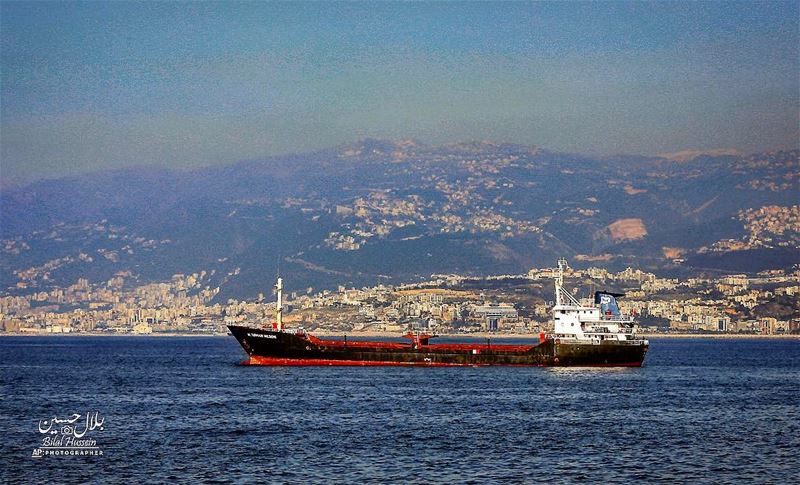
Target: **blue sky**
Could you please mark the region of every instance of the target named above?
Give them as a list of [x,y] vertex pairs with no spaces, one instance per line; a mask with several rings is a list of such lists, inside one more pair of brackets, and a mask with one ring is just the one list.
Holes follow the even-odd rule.
[[556,150],[596,154],[673,152],[688,149],[735,148],[745,152],[797,147],[800,134],[800,2],[524,3],[268,3],[0,2],[0,149],[0,174],[6,180],[26,181],[99,169],[145,164],[192,167],[313,150],[368,137],[394,138],[415,137],[429,143],[484,139],[539,145]]

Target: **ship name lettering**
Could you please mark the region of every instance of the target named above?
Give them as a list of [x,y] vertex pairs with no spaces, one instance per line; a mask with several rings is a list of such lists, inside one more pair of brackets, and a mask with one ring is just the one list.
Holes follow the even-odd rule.
[[248,333],[248,336],[251,337],[260,338],[277,339],[277,336],[269,334],[262,334]]

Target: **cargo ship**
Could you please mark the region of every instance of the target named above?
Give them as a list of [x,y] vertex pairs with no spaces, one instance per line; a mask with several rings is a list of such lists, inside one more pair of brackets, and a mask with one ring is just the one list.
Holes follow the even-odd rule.
[[406,341],[399,342],[317,338],[301,328],[289,329],[283,326],[283,281],[278,277],[276,321],[271,327],[227,326],[249,357],[242,364],[272,366],[586,366],[637,367],[642,365],[650,343],[636,335],[637,327],[634,316],[622,314],[616,300],[624,294],[598,291],[594,295],[594,304],[581,304],[564,287],[564,273],[567,266],[566,260],[560,258],[555,278],[555,304],[553,308],[554,331],[548,334],[540,333],[536,342],[521,344],[495,344],[491,340],[453,343],[433,343],[434,334],[419,331],[405,333]]

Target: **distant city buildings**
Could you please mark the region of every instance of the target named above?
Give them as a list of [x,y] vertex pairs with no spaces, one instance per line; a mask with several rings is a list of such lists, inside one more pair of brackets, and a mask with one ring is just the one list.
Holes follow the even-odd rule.
[[[442,333],[464,333],[485,332],[534,334],[551,328],[552,268],[533,268],[525,275],[502,275],[483,278],[472,278],[459,275],[434,275],[429,281],[395,286],[383,285],[358,289],[341,287],[316,293],[310,288],[292,294],[284,310],[284,321],[290,326],[300,326],[317,332],[400,332],[410,329],[422,329]],[[0,297],[0,331],[19,333],[121,333],[140,334],[163,333],[224,333],[228,324],[271,325],[275,314],[275,302],[261,294],[255,301],[214,302],[219,289],[206,285],[209,275],[202,271],[188,275],[175,275],[167,282],[130,286],[131,274],[122,271],[107,281],[92,282],[82,277],[68,287],[33,292],[23,295]],[[731,274],[713,278],[691,278],[681,281],[630,268],[614,273],[602,268],[592,267],[585,269],[569,269],[567,276],[575,296],[591,303],[591,294],[584,292],[587,281],[597,289],[609,287],[624,291],[627,296],[620,301],[621,311],[638,316],[642,327],[651,332],[718,332],[780,335],[800,332],[798,297],[800,290],[800,269],[787,274],[780,270],[766,271],[754,276]],[[522,291],[508,291],[503,285],[527,281]]]

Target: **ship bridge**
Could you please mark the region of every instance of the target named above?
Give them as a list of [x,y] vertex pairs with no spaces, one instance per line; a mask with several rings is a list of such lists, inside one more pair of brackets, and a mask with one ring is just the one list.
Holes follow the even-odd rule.
[[633,317],[621,313],[617,300],[625,294],[602,291],[595,291],[593,307],[580,304],[563,286],[563,275],[567,265],[563,258],[558,261],[559,266],[557,275],[555,279],[556,299],[556,304],[553,308],[554,332],[556,338],[577,341],[589,341],[593,343],[600,343],[606,340],[613,340],[619,342],[641,343],[647,341],[635,338],[636,326]]

